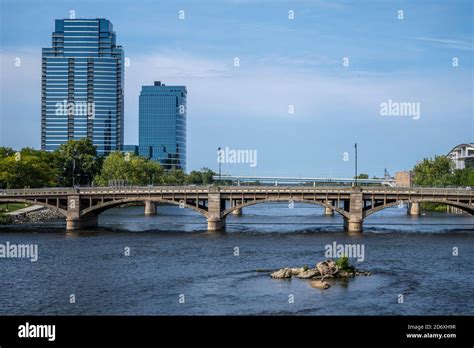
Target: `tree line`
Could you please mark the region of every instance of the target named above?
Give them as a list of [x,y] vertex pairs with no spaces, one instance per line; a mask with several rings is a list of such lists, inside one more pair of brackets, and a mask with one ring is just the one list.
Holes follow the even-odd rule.
[[[22,188],[86,186],[170,185],[181,185],[185,184],[208,185],[213,183],[214,172],[207,168],[185,174],[182,170],[165,171],[159,163],[137,155],[133,153],[113,152],[106,156],[98,156],[97,151],[90,139],[85,138],[78,140],[71,140],[60,146],[57,150],[49,152],[27,148],[16,151],[8,147],[0,147],[0,188]],[[413,182],[415,186],[451,187],[474,186],[474,169],[467,167],[463,169],[454,169],[452,160],[444,156],[436,156],[432,158],[426,158],[416,164],[413,170]],[[359,174],[358,179],[368,178],[368,174]]]
[[77,140],[71,140],[60,146],[57,150],[49,152],[30,148],[24,148],[18,151],[8,147],[0,147],[0,188],[28,188],[51,187],[94,186],[143,185],[179,185],[188,184],[205,185],[212,184],[214,172],[207,168],[186,174],[181,170],[165,171],[159,163],[137,155],[133,153],[125,153],[118,151],[113,152],[106,156],[98,156],[96,148],[88,138]]
[[462,169],[453,169],[454,165],[452,161],[445,156],[436,156],[433,158],[426,158],[416,164],[413,170],[413,184],[417,186],[444,187],[461,187],[474,186],[474,169],[469,167]]

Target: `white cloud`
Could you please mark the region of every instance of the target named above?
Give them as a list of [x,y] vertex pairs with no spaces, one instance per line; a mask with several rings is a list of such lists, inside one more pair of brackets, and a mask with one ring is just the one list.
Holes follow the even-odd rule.
[[416,40],[433,43],[438,45],[439,46],[447,48],[451,48],[463,50],[467,50],[471,51],[474,50],[473,41],[446,39],[435,38],[423,37],[417,37]]

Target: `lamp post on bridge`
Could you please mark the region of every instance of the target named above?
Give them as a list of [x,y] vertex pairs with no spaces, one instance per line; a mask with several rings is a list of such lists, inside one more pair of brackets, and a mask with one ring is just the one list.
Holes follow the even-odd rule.
[[218,156],[219,172],[219,179],[218,186],[221,185],[221,164],[222,160],[221,155],[221,147],[218,147]]
[[358,162],[357,153],[357,144],[356,142],[354,146],[355,150],[355,186],[357,186],[357,175],[358,177],[357,168],[357,160]]
[[75,187],[75,176],[76,160],[74,156],[73,158],[72,173],[72,186]]

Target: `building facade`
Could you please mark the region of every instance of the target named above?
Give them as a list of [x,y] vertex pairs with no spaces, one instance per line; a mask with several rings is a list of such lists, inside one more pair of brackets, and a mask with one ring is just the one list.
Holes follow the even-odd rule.
[[460,144],[454,147],[446,156],[453,161],[455,169],[463,169],[467,167],[474,168],[474,143],[467,143],[463,144]]
[[166,86],[157,80],[153,86],[142,86],[141,94],[139,98],[139,145],[138,150],[140,155],[149,158],[158,162],[163,166],[165,170],[171,170],[180,169],[186,172],[186,129],[187,91],[185,86]]
[[41,149],[50,151],[54,150],[71,139],[91,138],[100,155],[105,155],[112,151],[121,149],[123,144],[124,130],[124,99],[123,95],[124,83],[124,53],[122,47],[117,45],[112,23],[108,19],[60,19],[55,21],[55,30],[52,34],[52,47],[42,49],[42,87],[41,110]]
[[126,144],[128,145],[123,145],[122,150],[123,153],[128,153],[132,154],[139,155],[138,149],[138,145],[130,145]]
[[413,173],[410,171],[400,171],[395,173],[395,186],[398,187],[412,187],[413,181]]

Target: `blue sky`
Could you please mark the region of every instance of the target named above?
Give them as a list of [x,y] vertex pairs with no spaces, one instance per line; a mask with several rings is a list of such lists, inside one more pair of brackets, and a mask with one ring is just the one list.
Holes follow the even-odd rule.
[[[413,1],[283,1],[217,0],[187,1],[49,1],[0,0],[1,17],[0,144],[16,148],[40,146],[40,77],[41,48],[50,46],[55,18],[69,18],[69,11],[74,10],[77,18],[106,18],[112,21],[118,40],[130,61],[125,73],[125,143],[136,144],[138,137],[138,96],[141,86],[159,80],[167,84],[187,85],[188,92],[188,171],[205,166],[217,169],[216,148],[221,147],[257,150],[258,160],[255,169],[245,164],[223,164],[223,172],[247,175],[351,176],[353,172],[353,143],[359,143],[359,171],[381,176],[385,167],[391,172],[410,168],[420,159],[446,153],[456,144],[474,140],[473,83],[473,1]],[[380,104],[389,101],[420,103],[420,119],[380,115]],[[184,21],[177,18],[180,10],[186,12]],[[294,105],[295,114],[288,114],[288,105]],[[349,66],[343,67],[343,57],[349,57]],[[240,67],[233,66],[235,56],[239,58]],[[294,20],[287,18],[290,10],[294,10]],[[15,58],[21,58],[21,66],[15,67]],[[458,59],[459,65],[453,68],[453,57]],[[403,10],[403,19],[398,19],[398,10]],[[349,152],[349,161],[344,161],[344,152]]]

